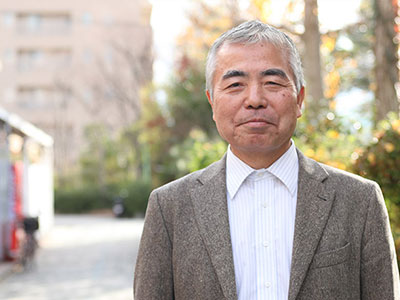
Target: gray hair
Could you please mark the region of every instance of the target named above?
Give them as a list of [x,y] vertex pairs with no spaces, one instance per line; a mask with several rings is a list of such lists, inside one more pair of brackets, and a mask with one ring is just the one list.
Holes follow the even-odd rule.
[[237,43],[242,44],[254,44],[263,42],[267,42],[286,52],[289,57],[289,66],[293,74],[297,93],[299,93],[301,88],[304,84],[304,76],[300,57],[294,43],[291,38],[281,31],[269,25],[257,20],[251,20],[243,23],[222,34],[213,44],[210,49],[207,57],[206,68],[206,90],[208,90],[212,99],[213,95],[213,80],[216,64],[218,50],[226,43],[233,44]]

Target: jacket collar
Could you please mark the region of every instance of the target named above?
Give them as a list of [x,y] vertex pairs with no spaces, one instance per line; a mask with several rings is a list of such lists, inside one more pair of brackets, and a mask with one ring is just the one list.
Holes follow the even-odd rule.
[[291,270],[288,300],[295,300],[299,292],[321,237],[331,209],[335,193],[335,189],[326,183],[329,175],[325,169],[318,163],[306,157],[298,150],[299,164],[298,191],[298,195],[296,211],[295,224]]
[[204,170],[198,179],[198,184],[191,192],[191,198],[197,223],[202,237],[209,254],[224,295],[226,299],[233,300],[237,298],[233,259],[227,204],[226,187],[226,154],[222,159]]

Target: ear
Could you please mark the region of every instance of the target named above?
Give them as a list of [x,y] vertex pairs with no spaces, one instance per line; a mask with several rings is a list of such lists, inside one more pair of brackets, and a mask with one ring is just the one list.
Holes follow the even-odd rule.
[[212,117],[215,122],[214,106],[213,99],[212,101],[211,95],[209,90],[206,90],[206,95],[209,103],[212,109],[213,115]]
[[306,87],[302,86],[300,91],[297,96],[297,118],[298,118],[302,116],[302,107],[305,95],[305,88]]
[[212,108],[213,108],[213,104],[212,99],[210,93],[210,91],[208,90],[206,90],[206,94],[208,101]]

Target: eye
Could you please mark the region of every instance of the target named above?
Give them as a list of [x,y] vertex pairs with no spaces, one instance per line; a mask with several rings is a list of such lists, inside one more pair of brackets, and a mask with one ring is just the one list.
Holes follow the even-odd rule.
[[268,81],[264,84],[269,85],[282,85],[274,81]]
[[237,87],[241,86],[241,83],[237,82],[233,83],[232,84],[227,87],[229,88],[233,87]]

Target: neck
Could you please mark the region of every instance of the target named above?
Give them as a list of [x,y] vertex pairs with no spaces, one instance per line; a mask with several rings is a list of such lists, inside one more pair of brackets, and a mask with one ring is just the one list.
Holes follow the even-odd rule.
[[232,153],[245,163],[254,169],[260,169],[269,167],[276,161],[289,149],[291,145],[291,140],[286,146],[281,148],[268,151],[269,150],[259,151],[242,151],[238,149],[231,146]]

